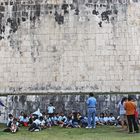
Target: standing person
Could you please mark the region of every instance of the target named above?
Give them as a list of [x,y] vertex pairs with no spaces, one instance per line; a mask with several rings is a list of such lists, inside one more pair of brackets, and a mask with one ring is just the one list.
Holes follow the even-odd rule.
[[128,98],[128,101],[125,102],[124,107],[126,111],[127,119],[128,120],[129,132],[130,134],[133,133],[133,127],[131,126],[134,126],[134,131],[137,133],[139,133],[139,130],[138,125],[135,118],[135,114],[136,108],[137,108],[135,103],[134,103],[132,98],[130,95]]
[[48,109],[48,113],[50,116],[51,117],[54,113],[55,108],[51,102],[50,105],[49,104],[47,111]]
[[[97,105],[96,100],[93,96],[94,96],[92,92],[91,94],[90,92],[89,97],[86,102],[87,106],[88,120],[88,126],[85,128],[96,128],[95,116],[96,114],[96,103]],[[91,122],[93,122],[93,125],[91,125]]]
[[126,129],[125,127],[126,119],[127,121],[126,115],[126,111],[124,107],[125,102],[127,101],[127,97],[123,97],[122,99],[118,104],[118,106],[120,118],[122,129],[125,130]]

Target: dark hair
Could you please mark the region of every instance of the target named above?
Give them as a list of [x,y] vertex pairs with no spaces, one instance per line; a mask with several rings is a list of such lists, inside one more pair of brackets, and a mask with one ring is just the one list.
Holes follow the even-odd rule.
[[42,121],[43,119],[43,117],[41,115],[39,119]]
[[113,116],[113,113],[110,113],[110,116]]
[[9,114],[9,118],[12,117],[14,116],[11,114]]
[[88,94],[90,95],[89,96],[93,97],[94,95],[92,92]]
[[127,100],[127,97],[123,97],[121,101],[121,104],[125,103],[123,102]]
[[23,117],[26,118],[27,116],[27,114],[24,114]]
[[128,96],[128,101],[129,101],[133,100],[132,96]]

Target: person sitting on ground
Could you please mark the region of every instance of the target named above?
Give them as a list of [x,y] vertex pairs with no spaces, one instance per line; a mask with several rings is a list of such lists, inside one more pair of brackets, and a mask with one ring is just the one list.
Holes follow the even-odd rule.
[[77,112],[77,115],[78,123],[81,127],[82,125],[82,121],[83,117],[80,112]]
[[43,117],[44,116],[40,116],[39,121],[40,119],[40,126],[41,130],[46,129],[48,127],[45,125],[45,121]]
[[72,127],[72,122],[73,114],[71,113],[69,113],[67,119],[67,123],[63,126],[67,128],[72,128],[73,126]]
[[31,132],[38,131],[40,131],[42,129],[40,128],[41,122],[38,118],[38,116],[34,116],[33,118],[33,122],[29,128],[28,130]]
[[60,126],[62,127],[67,124],[67,119],[68,121],[67,117],[63,114],[65,113],[61,113],[62,120],[61,121]]
[[14,118],[12,114],[9,114],[8,119],[7,126],[10,127],[11,127],[11,123],[12,123]]
[[85,128],[88,124],[88,118],[85,116],[84,115],[81,119],[81,127]]
[[57,114],[56,112],[53,117],[53,125],[56,126],[58,125],[58,121]]
[[50,116],[49,115],[48,113],[46,116],[45,125],[49,128],[51,128],[52,124],[52,121]]
[[14,133],[18,131],[19,130],[18,127],[19,123],[18,123],[16,118],[14,118],[12,114],[9,114],[8,118],[7,127],[7,128],[2,131],[6,132],[10,132]]
[[46,120],[47,118],[46,113],[44,111],[42,114],[43,119]]
[[104,125],[104,113],[100,113],[99,122],[100,125]]
[[114,118],[113,113],[110,113],[109,118],[109,124],[111,125],[115,125],[116,121],[115,116]]
[[31,126],[32,122],[33,124],[33,119],[34,117],[33,116],[35,115],[31,114],[30,113],[29,118],[28,126]]
[[24,116],[24,112],[22,112],[24,111],[20,112],[20,114],[18,118],[19,122],[19,126],[21,124],[22,126]]
[[11,126],[14,118],[12,114],[10,114],[8,115],[7,128],[2,131],[6,132],[11,132]]
[[18,126],[19,124],[16,118],[14,118],[11,124],[11,125],[10,129],[12,133],[16,133],[19,129]]
[[63,119],[61,115],[63,113],[58,114],[60,113],[57,113],[57,118],[58,122],[57,120],[58,125],[61,125],[63,123],[62,120]]
[[95,118],[96,125],[99,125],[100,123],[98,115],[96,113]]
[[78,112],[74,112],[72,118],[72,124],[73,128],[80,128],[81,127],[78,120],[77,113]]
[[104,113],[104,125],[108,125],[109,123],[109,118],[107,113]]
[[24,114],[22,119],[23,120],[19,122],[24,126],[27,127],[29,122],[29,116],[28,118],[27,114]]

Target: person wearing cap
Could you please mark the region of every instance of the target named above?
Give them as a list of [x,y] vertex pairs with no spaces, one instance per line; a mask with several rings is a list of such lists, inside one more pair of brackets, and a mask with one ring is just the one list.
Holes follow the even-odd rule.
[[[97,103],[95,98],[92,92],[91,94],[90,92],[89,97],[86,102],[87,106],[88,120],[88,126],[85,128],[96,128],[95,116],[96,114],[96,105]],[[93,125],[92,123],[93,121]]]

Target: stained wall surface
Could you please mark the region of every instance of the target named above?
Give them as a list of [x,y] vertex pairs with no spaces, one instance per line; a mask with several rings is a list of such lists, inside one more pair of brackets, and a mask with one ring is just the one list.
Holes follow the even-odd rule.
[[135,92],[140,91],[140,13],[139,11],[140,7],[140,0],[58,0],[13,0],[9,1],[5,0],[0,0],[0,94],[13,93],[29,93],[68,92]]

